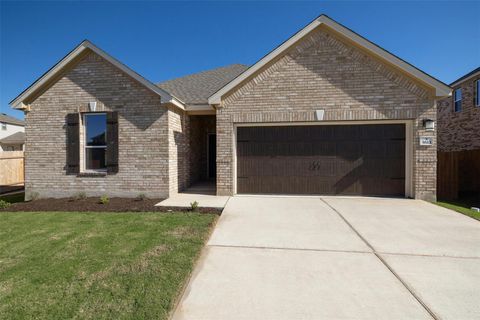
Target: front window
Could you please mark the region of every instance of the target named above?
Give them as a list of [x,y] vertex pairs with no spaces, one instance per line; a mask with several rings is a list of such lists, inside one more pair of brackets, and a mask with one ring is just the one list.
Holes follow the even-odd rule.
[[457,112],[458,112],[462,110],[462,90],[460,89],[456,89],[454,92],[454,111]]
[[475,83],[475,96],[476,98],[475,97],[476,106],[480,106],[480,80],[476,80]]
[[106,170],[106,132],[107,122],[105,113],[93,113],[91,114],[85,114],[84,117],[85,139],[85,169],[88,170],[102,171]]
[[1,123],[1,129],[3,130],[7,130],[7,124],[5,123]]

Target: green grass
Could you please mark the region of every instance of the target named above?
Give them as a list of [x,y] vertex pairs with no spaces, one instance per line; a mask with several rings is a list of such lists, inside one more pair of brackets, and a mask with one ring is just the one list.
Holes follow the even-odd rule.
[[475,211],[471,209],[471,205],[461,202],[453,202],[437,201],[436,204],[443,207],[456,211],[462,214],[466,215],[475,219],[480,220],[480,213]]
[[8,195],[0,196],[0,200],[3,200],[10,203],[24,202],[24,192],[19,192],[21,193],[12,194]]
[[2,212],[0,216],[0,318],[7,319],[166,319],[186,280],[215,219],[216,215],[181,213],[55,213],[51,212],[25,213]]

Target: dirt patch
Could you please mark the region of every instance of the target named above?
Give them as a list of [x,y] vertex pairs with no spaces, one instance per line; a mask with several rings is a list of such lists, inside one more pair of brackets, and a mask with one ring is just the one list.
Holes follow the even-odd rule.
[[[111,198],[108,204],[101,204],[99,198],[74,199],[70,198],[66,198],[58,199],[51,198],[47,199],[40,199],[27,202],[23,202],[15,203],[5,209],[0,209],[0,211],[18,212],[21,211],[51,211],[74,212],[171,212],[175,211],[186,212],[190,211],[189,209],[176,207],[157,207],[154,205],[164,199],[143,199],[143,200],[128,198]],[[198,208],[198,212],[203,213],[221,214],[222,209],[214,208]]]
[[162,245],[157,246],[152,249],[144,254],[146,255],[144,256],[149,257],[154,257],[159,256],[165,252],[168,251],[168,247],[166,245],[162,244]]

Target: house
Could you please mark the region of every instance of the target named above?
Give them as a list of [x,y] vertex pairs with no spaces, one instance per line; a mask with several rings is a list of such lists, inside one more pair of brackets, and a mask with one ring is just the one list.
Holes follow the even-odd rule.
[[480,66],[456,80],[450,84],[453,90],[452,95],[438,101],[438,146],[440,167],[438,171],[439,183],[439,196],[445,199],[476,196],[480,200],[480,159]]
[[480,67],[479,67],[456,80],[450,84],[453,90],[452,95],[440,100],[438,104],[438,151],[447,152],[467,150],[475,150],[480,149]]
[[223,196],[243,193],[296,194],[328,194],[398,196],[432,200],[436,197],[436,132],[432,127],[436,119],[436,100],[450,95],[449,87],[323,14],[250,67],[233,65],[196,74],[155,85],[88,41],[84,41],[10,103],[13,108],[26,111],[26,185],[27,197],[34,192],[41,197],[67,197],[84,190],[88,195],[135,196],[140,193],[153,197],[168,197],[201,180],[211,179],[216,182],[216,193]]
[[24,121],[10,116],[4,113],[0,113],[0,151],[19,151],[23,150],[23,146],[25,142],[24,127],[25,126]]

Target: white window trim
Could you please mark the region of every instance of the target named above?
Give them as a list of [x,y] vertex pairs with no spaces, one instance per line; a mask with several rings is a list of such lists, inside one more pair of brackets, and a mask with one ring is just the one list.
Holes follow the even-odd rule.
[[1,129],[5,131],[7,130],[7,123],[1,123]]
[[[87,113],[83,113],[82,118],[83,116],[83,144],[84,142],[83,149],[83,172],[88,173],[90,172],[95,173],[105,173],[107,172],[107,168],[103,169],[88,169],[86,168],[87,160],[87,154],[86,149],[105,149],[105,153],[107,148],[107,147],[106,143],[104,146],[87,146],[87,121],[86,116],[91,115],[102,115],[102,114],[106,116],[106,112],[89,112]],[[107,125],[105,128],[105,134],[107,134]]]
[[[454,90],[453,97],[453,106],[454,112],[461,112],[462,110],[462,88],[458,88]],[[459,110],[457,110],[456,105],[457,102],[460,102],[460,106]],[[461,92],[460,93],[460,99],[457,100],[457,91]]]

